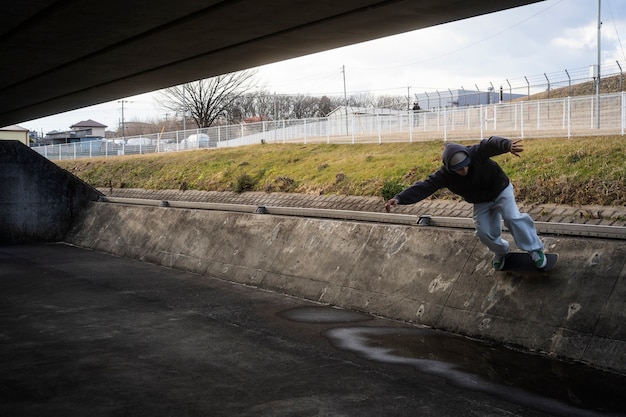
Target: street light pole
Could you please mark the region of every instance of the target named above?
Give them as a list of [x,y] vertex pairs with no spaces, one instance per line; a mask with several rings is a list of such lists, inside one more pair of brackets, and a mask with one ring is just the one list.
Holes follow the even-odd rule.
[[598,8],[597,31],[597,67],[596,92],[596,106],[597,124],[597,128],[600,129],[600,98],[601,76],[601,24],[602,26],[601,17],[601,0],[598,0]]

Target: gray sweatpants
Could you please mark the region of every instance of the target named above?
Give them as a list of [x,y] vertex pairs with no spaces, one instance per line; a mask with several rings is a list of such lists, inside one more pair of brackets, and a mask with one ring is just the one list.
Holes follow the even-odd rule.
[[516,203],[512,184],[509,184],[498,196],[493,202],[479,203],[474,205],[473,219],[476,230],[476,234],[480,241],[490,249],[495,255],[502,256],[509,252],[509,243],[502,236],[502,220],[512,235],[518,248],[523,251],[530,252],[544,249],[543,244],[537,235],[533,220],[527,213],[521,213]]

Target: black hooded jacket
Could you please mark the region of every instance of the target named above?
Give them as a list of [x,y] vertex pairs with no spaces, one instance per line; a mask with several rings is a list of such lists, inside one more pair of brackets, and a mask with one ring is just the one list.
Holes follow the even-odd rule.
[[[490,158],[510,151],[512,141],[501,137],[493,136],[471,146],[465,146],[454,143],[446,143],[442,156],[443,166],[423,181],[419,181],[401,192],[394,197],[401,204],[411,204],[416,203],[428,197],[441,188],[446,188],[464,198],[469,203],[480,203],[493,201],[509,184],[510,180],[498,164]],[[449,169],[451,156],[458,152],[465,152],[470,158],[469,172],[466,176],[462,176]]]

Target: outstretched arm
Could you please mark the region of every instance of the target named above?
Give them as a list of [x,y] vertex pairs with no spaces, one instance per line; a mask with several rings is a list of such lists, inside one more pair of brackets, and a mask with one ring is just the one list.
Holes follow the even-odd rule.
[[396,205],[414,204],[428,197],[438,190],[446,186],[445,181],[442,179],[443,173],[441,169],[430,175],[426,180],[417,182],[399,193],[385,203],[385,208],[388,213],[392,207]]

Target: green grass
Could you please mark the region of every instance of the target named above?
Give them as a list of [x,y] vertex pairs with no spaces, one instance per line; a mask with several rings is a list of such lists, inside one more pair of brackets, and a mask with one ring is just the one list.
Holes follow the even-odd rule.
[[[439,141],[411,143],[339,145],[315,144],[261,144],[242,147],[135,156],[59,161],[58,165],[96,187],[163,189],[188,189],[237,192],[256,191],[391,197],[398,190],[426,177],[440,166],[443,143]],[[532,203],[626,205],[626,138],[618,136],[604,136],[572,139],[528,139],[524,141],[525,150],[520,159],[508,153],[494,158],[508,174],[515,186],[518,200]],[[435,194],[436,198],[456,198],[446,191]]]

